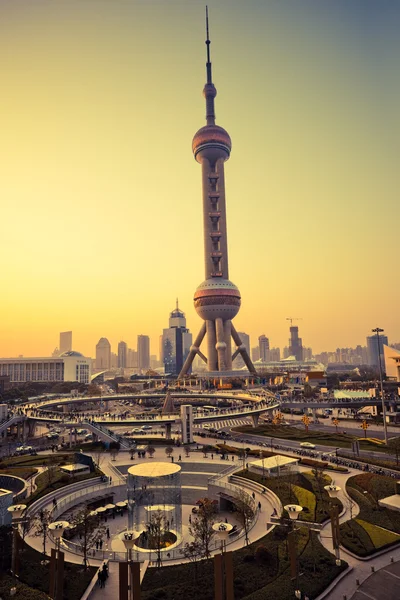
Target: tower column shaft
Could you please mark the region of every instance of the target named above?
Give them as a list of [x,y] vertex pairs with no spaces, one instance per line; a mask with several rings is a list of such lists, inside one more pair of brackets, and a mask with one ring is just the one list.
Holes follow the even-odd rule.
[[206,320],[207,336],[207,340],[208,362],[208,371],[218,371],[218,361],[216,347],[216,333],[215,322],[211,320]]
[[[229,278],[228,265],[226,216],[225,197],[224,166],[224,159],[219,159],[216,163],[214,171],[210,161],[203,156],[202,163],[203,214],[204,244],[205,274],[205,279],[210,279],[218,272],[220,277],[227,279]],[[214,173],[218,175],[217,182],[214,190],[209,179]],[[219,232],[220,237],[212,239],[211,232]],[[218,193],[218,197],[214,196]]]
[[232,321],[228,320],[224,322],[224,337],[226,345],[226,368],[228,371],[232,369],[232,362],[231,339],[231,322]]
[[224,324],[221,318],[217,318],[215,321],[216,335],[217,343],[216,343],[218,358],[218,367],[219,371],[226,371],[226,348],[224,332]]

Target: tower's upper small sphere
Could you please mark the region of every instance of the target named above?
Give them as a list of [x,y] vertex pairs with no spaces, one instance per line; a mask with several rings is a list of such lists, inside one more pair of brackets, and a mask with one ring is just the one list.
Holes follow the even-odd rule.
[[228,159],[230,155],[232,144],[230,136],[225,129],[216,125],[206,125],[197,131],[192,142],[192,150],[197,161],[201,163],[203,156],[208,159],[213,161],[219,158]]
[[214,278],[216,279],[208,279],[198,286],[194,295],[194,304],[197,314],[204,320],[214,320],[221,317],[224,321],[233,319],[238,312],[241,304],[241,297],[238,288],[230,281],[226,279]]

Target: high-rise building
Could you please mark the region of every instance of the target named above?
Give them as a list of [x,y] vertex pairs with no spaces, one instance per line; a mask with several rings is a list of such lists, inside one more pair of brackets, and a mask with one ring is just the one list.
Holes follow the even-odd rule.
[[196,354],[203,356],[200,350],[201,343],[207,334],[207,369],[211,372],[230,372],[232,367],[231,337],[250,372],[256,373],[255,369],[238,333],[232,323],[240,308],[241,300],[239,289],[229,280],[224,165],[225,161],[229,159],[231,150],[231,140],[229,134],[221,127],[215,124],[214,100],[217,93],[212,80],[212,68],[210,56],[210,44],[208,24],[208,14],[206,14],[207,80],[203,91],[206,101],[206,125],[195,134],[192,144],[192,149],[196,160],[202,166],[205,281],[199,285],[194,294],[194,305],[198,314],[204,321],[179,375],[181,377],[188,373]]
[[120,341],[118,345],[118,367],[121,368],[126,368],[127,366],[127,360],[128,348],[126,342],[122,341]]
[[[244,332],[238,332],[238,336],[239,335],[242,342],[246,349],[249,356],[250,356],[251,352],[250,343],[250,339],[249,335]],[[245,365],[245,364],[242,357],[239,353],[233,361],[233,367],[236,371],[238,369],[242,369]]]
[[[385,363],[383,346],[385,345],[388,346],[388,337],[385,335],[374,335],[370,336],[367,336],[367,347],[368,365],[379,368],[379,356],[380,354],[382,368],[384,368]],[[377,348],[379,344],[379,349]]]
[[110,365],[111,368],[114,369],[118,368],[118,357],[117,353],[111,352],[110,359],[111,364]]
[[312,348],[308,347],[304,347],[303,350],[303,359],[304,361],[309,360],[311,360],[313,355],[312,350]]
[[269,338],[267,338],[264,334],[260,336],[259,336],[258,340],[259,342],[259,346],[260,358],[262,362],[269,362],[270,360],[270,355],[269,353],[270,349]]
[[111,368],[111,346],[107,338],[100,338],[100,339],[96,346],[96,368],[98,369],[107,370]]
[[290,355],[295,357],[297,361],[303,361],[303,355],[302,340],[299,336],[298,331],[298,326],[291,326],[290,328],[289,351]]
[[279,362],[281,357],[280,356],[280,348],[270,348],[269,353],[271,363],[272,362]]
[[138,362],[137,351],[133,349],[128,348],[127,355],[127,367],[130,368],[137,368],[138,366]]
[[163,361],[165,373],[174,374],[178,374],[181,370],[192,345],[192,335],[187,328],[185,314],[179,308],[177,300],[175,309],[170,313],[169,324],[169,328],[164,329],[162,337],[163,338],[162,349]]
[[251,348],[251,358],[254,363],[260,359],[260,350],[259,346],[258,346]]
[[68,331],[66,332],[61,332],[59,336],[59,350],[60,354],[72,350],[72,331]]
[[145,335],[138,335],[137,341],[138,363],[138,368],[142,370],[148,370],[150,367],[150,340],[149,336]]

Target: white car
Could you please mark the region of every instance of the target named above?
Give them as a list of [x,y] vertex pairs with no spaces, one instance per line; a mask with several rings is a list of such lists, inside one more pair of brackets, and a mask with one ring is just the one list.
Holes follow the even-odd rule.
[[301,444],[300,442],[300,447],[308,448],[311,449],[315,449],[316,446],[313,444],[309,442],[302,442]]

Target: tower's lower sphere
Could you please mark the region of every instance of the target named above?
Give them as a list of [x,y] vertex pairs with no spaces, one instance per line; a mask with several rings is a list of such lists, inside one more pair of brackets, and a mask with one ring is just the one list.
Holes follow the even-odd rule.
[[213,320],[220,318],[225,321],[233,319],[238,313],[241,303],[241,297],[238,288],[230,281],[226,279],[208,279],[198,286],[194,295],[194,304],[197,314],[204,320]]

